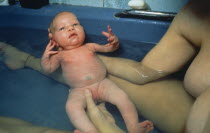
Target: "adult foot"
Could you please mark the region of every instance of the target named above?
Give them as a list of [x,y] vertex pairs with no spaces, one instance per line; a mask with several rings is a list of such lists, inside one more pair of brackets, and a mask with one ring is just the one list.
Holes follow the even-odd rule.
[[0,42],[0,53],[3,49],[3,48],[7,46],[9,44],[3,43],[5,42]]
[[29,56],[30,55],[26,53],[21,51],[14,47],[5,43],[0,43],[0,50],[3,54],[4,58],[4,62],[9,68],[14,70],[17,69],[23,68],[27,59]]

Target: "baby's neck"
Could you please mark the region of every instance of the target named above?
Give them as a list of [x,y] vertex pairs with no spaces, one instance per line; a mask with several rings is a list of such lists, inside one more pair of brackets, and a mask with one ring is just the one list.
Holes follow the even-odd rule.
[[80,48],[84,46],[84,44],[80,45],[77,45],[71,46],[64,48],[62,48],[63,51],[67,51],[76,49]]

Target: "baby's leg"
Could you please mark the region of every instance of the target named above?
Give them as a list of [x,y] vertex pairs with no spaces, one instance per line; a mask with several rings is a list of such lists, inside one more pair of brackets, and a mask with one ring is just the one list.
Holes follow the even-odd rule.
[[134,104],[131,101],[127,94],[122,90],[115,84],[111,81],[107,79],[106,79],[101,82],[99,90],[100,98],[105,101],[107,101],[117,106],[117,107],[121,113],[124,120],[129,133],[147,133],[153,130],[153,126],[151,122],[150,121],[146,121],[142,123],[139,123],[138,120],[138,114]]
[[73,125],[79,130],[83,133],[98,133],[98,131],[97,130],[89,119],[85,111],[86,106],[87,106],[86,102],[85,93],[84,89],[78,88],[76,88],[71,90],[66,104],[66,110],[69,117]]

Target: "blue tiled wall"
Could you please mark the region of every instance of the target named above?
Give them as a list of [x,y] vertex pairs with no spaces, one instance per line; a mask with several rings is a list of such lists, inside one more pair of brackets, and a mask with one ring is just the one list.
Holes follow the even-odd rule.
[[[64,4],[62,3],[67,4],[76,5],[87,6],[100,7],[111,8],[126,9],[130,9],[130,7],[126,4],[131,0],[50,0],[51,5],[52,4],[55,3]],[[149,5],[152,10],[157,11],[173,12],[177,12],[185,5],[188,0],[145,0],[148,5]]]

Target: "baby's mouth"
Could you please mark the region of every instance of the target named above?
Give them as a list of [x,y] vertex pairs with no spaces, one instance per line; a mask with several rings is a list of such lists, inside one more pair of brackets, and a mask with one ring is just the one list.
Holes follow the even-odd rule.
[[68,37],[71,38],[77,36],[77,34],[75,33],[72,34]]

